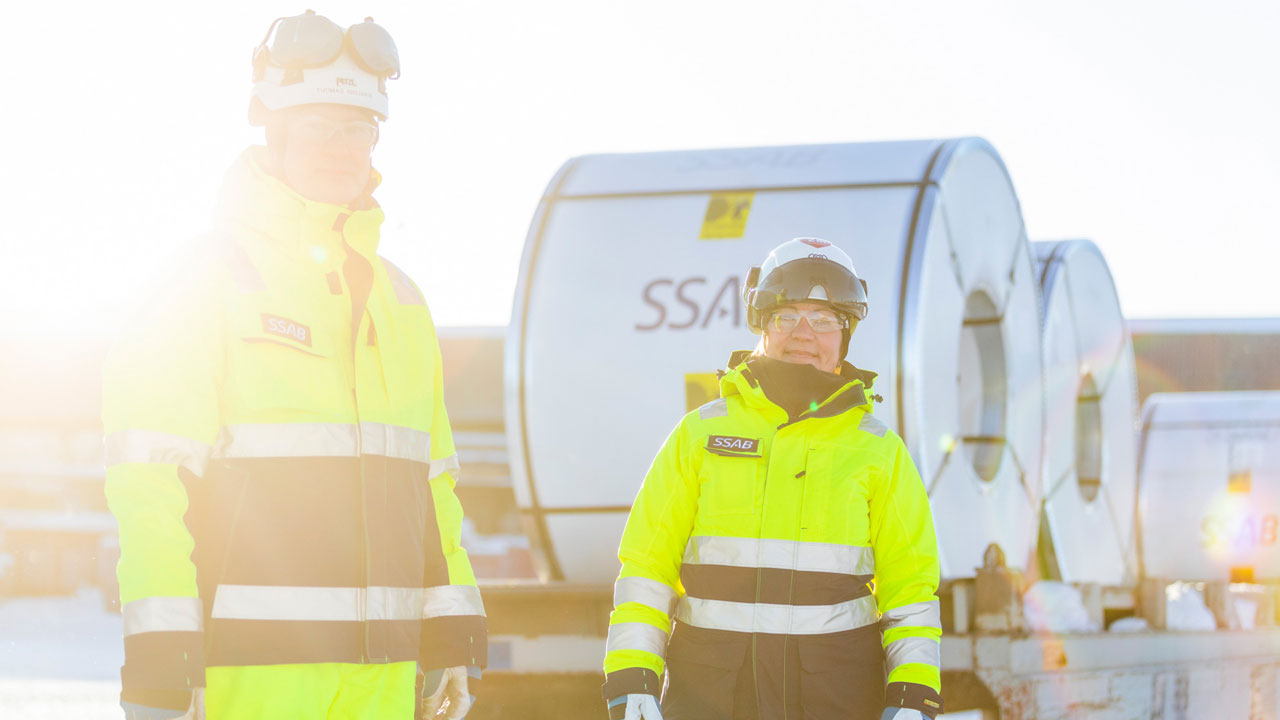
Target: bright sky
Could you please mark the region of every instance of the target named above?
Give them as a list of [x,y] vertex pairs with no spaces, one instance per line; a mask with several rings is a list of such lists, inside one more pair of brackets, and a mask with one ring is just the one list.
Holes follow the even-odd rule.
[[[1252,2],[963,2],[676,1],[546,0],[542,2],[437,0],[433,2],[315,2],[311,7],[346,27],[370,14],[398,40],[404,76],[390,84],[391,114],[374,159],[386,179],[377,196],[388,214],[381,251],[419,280],[440,325],[506,325],[527,227],[545,183],[568,157],[590,153],[981,135],[993,143],[1009,166],[1032,239],[1091,237],[1108,257],[1128,316],[1280,316],[1278,202],[1280,195],[1280,2]],[[246,123],[251,51],[274,17],[301,13],[307,2],[20,3],[6,9],[7,38],[0,48],[5,104],[5,282],[0,285],[6,337],[110,334],[169,257],[207,227],[222,174],[246,144],[262,140]]]

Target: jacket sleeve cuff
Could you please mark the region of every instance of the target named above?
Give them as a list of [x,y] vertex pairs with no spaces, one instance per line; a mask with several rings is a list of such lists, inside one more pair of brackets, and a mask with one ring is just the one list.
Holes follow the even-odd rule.
[[121,670],[122,701],[157,708],[186,710],[190,705],[190,698],[192,689],[206,686],[203,653],[203,634],[199,632],[145,632],[126,636],[124,640],[125,663]]
[[915,683],[899,682],[888,683],[886,690],[886,706],[894,708],[905,708],[917,710],[932,719],[943,711],[942,699],[939,693],[927,686]]
[[487,630],[484,615],[459,615],[435,617],[423,620],[420,646],[419,663],[423,669],[432,669],[465,666],[487,667]]
[[181,717],[191,706],[192,690],[168,690],[125,687],[121,693],[121,706],[125,711],[127,720],[158,720],[169,717],[176,718]]
[[603,699],[607,702],[619,697],[630,694],[647,694],[657,696],[661,693],[661,679],[658,674],[648,668],[629,668],[608,673],[601,690]]

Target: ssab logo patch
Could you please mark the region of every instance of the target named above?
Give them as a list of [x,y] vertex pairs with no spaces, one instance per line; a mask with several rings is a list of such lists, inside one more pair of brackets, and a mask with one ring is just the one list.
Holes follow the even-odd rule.
[[285,337],[303,344],[308,347],[312,346],[310,330],[307,326],[285,318],[264,313],[261,315],[263,326],[263,331],[268,334]]
[[750,454],[758,452],[759,448],[759,439],[713,435],[708,437],[706,449],[723,453]]

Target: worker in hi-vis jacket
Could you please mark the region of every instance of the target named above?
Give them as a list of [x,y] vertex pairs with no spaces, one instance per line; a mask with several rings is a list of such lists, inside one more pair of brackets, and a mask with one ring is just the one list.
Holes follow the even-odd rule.
[[121,556],[118,568],[124,631],[122,702],[127,718],[403,718],[447,706],[452,720],[466,715],[486,653],[485,611],[466,552],[460,545],[462,510],[454,491],[458,465],[444,401],[436,328],[420,291],[405,274],[377,254],[383,212],[371,196],[380,179],[370,161],[387,109],[386,85],[401,69],[395,45],[386,30],[368,20],[345,29],[310,11],[275,21],[255,53],[250,121],[266,127],[266,147],[250,147],[227,173],[211,232],[184,263],[166,272],[168,288],[128,325],[107,362],[104,395],[108,504],[118,520]]
[[779,245],[749,276],[744,293],[749,327],[763,337],[755,353],[735,353],[720,380],[720,398],[687,414],[665,440],[644,480],[624,529],[605,659],[604,697],[615,720],[761,720],[815,718],[915,720],[940,714],[940,626],[938,549],[926,490],[900,437],[870,413],[873,375],[844,361],[851,335],[868,310],[866,288],[846,253],[822,239],[800,238]]

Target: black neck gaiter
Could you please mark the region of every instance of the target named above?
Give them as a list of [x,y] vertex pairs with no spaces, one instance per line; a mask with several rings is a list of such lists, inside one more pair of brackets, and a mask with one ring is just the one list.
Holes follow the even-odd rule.
[[747,361],[747,366],[768,399],[786,411],[789,418],[793,419],[821,403],[854,378],[822,371],[808,364],[790,363],[758,355]]

